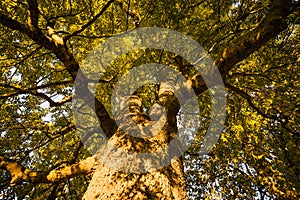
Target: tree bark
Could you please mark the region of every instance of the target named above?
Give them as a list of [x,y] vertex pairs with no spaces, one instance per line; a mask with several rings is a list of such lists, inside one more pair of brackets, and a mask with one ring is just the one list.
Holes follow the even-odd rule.
[[[165,123],[157,125],[163,128],[155,134],[155,124],[153,127],[148,117],[146,117],[141,108],[141,101],[138,96],[125,97],[124,110],[120,112],[120,120],[123,122],[118,130],[105,146],[98,151],[95,156],[96,160],[95,172],[88,188],[84,196],[84,199],[160,199],[176,199],[180,200],[187,199],[185,178],[184,173],[182,159],[173,153],[180,151],[180,145],[174,148],[168,146],[169,142],[177,135],[177,129],[176,114],[180,107],[179,103],[174,95],[173,80],[174,77],[169,77],[167,81],[161,84],[158,94],[159,98],[156,105],[164,106],[165,114],[162,110],[156,109],[152,111],[156,113],[150,113],[150,117],[154,114],[157,116],[157,123]],[[126,117],[126,109],[129,109],[130,118]],[[134,122],[134,126],[130,125],[130,119]],[[134,137],[131,134],[135,132],[137,132]],[[148,153],[152,155],[141,156]]]
[[175,199],[182,200],[187,199],[185,186],[185,182],[182,161],[178,158],[172,162],[172,164],[162,169],[156,171],[143,174],[139,174],[127,172],[120,172],[109,168],[104,165],[98,166],[90,184],[83,198],[87,200],[98,199],[135,199],[139,200],[146,199]]

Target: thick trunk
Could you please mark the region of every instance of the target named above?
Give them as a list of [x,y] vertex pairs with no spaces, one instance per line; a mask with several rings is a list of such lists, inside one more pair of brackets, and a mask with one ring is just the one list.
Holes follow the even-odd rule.
[[[120,199],[176,199],[180,200],[187,199],[185,179],[183,168],[183,164],[181,158],[181,144],[177,136],[177,129],[176,114],[180,107],[179,103],[174,96],[172,82],[175,77],[168,77],[169,81],[160,85],[157,102],[153,107],[150,114],[152,121],[142,111],[141,106],[141,102],[138,96],[123,97],[125,102],[121,102],[120,125],[118,130],[100,150],[95,154],[96,162],[95,171],[90,184],[84,196],[85,200],[96,199],[111,199],[115,200]],[[163,107],[165,109],[158,109]]]
[[136,199],[140,200],[145,199],[175,199],[182,200],[187,199],[185,186],[185,181],[182,162],[179,157],[175,160],[173,160],[172,164],[159,170],[142,174],[126,172],[121,172],[113,170],[102,164],[97,167],[91,182],[83,198],[87,200],[98,199],[109,199],[113,200],[124,199]]
[[168,147],[166,142],[161,141],[170,141],[166,137],[174,134],[174,128],[165,126],[158,134],[150,138],[145,137],[141,138],[131,136],[120,129],[109,141],[102,149],[97,152],[95,156],[96,160],[95,172],[93,176],[90,184],[84,196],[84,199],[114,199],[112,200],[123,199],[186,199],[185,178],[183,168],[183,164],[181,158],[173,155],[175,151],[180,151],[179,146],[177,150],[173,148]]

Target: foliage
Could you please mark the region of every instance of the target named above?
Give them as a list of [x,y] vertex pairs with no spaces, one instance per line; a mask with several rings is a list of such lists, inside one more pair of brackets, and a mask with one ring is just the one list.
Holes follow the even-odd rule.
[[[224,79],[227,92],[227,122],[219,140],[210,154],[203,157],[198,155],[201,141],[210,120],[210,100],[206,91],[198,96],[200,113],[199,120],[201,125],[194,143],[186,153],[184,159],[188,194],[191,199],[300,199],[300,107],[299,96],[300,92],[299,71],[300,34],[299,19],[299,2],[294,0],[292,8],[296,11],[288,19],[288,27],[248,57],[235,64]],[[73,164],[89,156],[89,152],[76,133],[71,102],[74,93],[72,76],[63,62],[50,47],[46,48],[19,30],[14,30],[0,21],[0,139],[0,154],[16,161],[31,170],[47,172]],[[205,48],[215,60],[219,59],[226,48],[256,28],[268,13],[270,1],[244,0],[213,0],[199,1],[193,0],[163,1],[143,0],[113,1],[98,18],[94,17],[104,8],[108,1],[80,0],[38,0],[39,13],[38,24],[42,34],[47,35],[47,26],[52,25],[58,35],[65,38],[65,45],[74,56],[77,63],[82,63],[89,52],[108,37],[139,27],[163,27],[176,30],[190,36]],[[0,168],[0,199],[79,199],[84,193],[90,180],[90,176],[78,176],[51,183],[33,183],[21,182],[16,185],[10,184],[11,176],[6,170]],[[134,66],[152,62],[166,64],[180,70],[180,60],[173,54],[154,49],[144,49],[121,56],[104,73],[104,79],[109,83],[99,83],[96,90],[96,96],[110,112],[110,99],[114,85],[121,76]],[[25,25],[28,20],[29,1],[3,0],[0,5],[1,18],[5,15]],[[155,101],[155,86],[149,84],[139,89],[146,114]],[[186,77],[194,75],[190,68],[186,73]],[[184,113],[179,113],[177,118],[184,117]],[[93,22],[86,28],[87,22]]]

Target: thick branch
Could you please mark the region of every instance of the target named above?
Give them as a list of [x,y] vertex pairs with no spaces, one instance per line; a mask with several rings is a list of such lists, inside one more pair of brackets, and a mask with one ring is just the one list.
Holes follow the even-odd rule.
[[15,20],[14,20],[10,18],[6,15],[2,13],[0,13],[0,23],[7,27],[11,29],[16,30],[22,33],[26,30],[27,30],[27,27],[20,23]]
[[74,81],[75,79],[79,68],[79,64],[76,61],[72,54],[67,50],[64,45],[58,44],[50,38],[45,35],[40,29],[27,26],[22,24],[17,21],[10,18],[7,15],[0,13],[0,23],[5,26],[13,30],[16,30],[26,35],[34,41],[45,48],[53,52],[60,61],[63,62],[67,70],[73,79]]
[[38,16],[39,12],[38,8],[38,4],[36,0],[30,0],[26,1],[28,2],[29,9],[28,10],[28,25],[31,30],[38,29]]
[[[269,7],[270,9],[257,27],[232,41],[224,50],[221,56],[215,63],[218,69],[214,71],[208,79],[215,81],[214,75],[220,73],[224,81],[228,72],[239,62],[246,58],[266,44],[269,40],[273,38],[283,31],[288,27],[287,17],[292,11],[292,5],[291,0],[273,0]],[[204,92],[207,88],[206,84],[200,74],[193,77],[191,81],[196,94],[200,94]]]
[[92,172],[95,162],[94,158],[90,157],[75,164],[60,169],[49,171],[51,172],[34,171],[27,168],[26,168],[19,163],[12,160],[4,157],[5,156],[0,156],[0,168],[7,170],[10,174],[11,175],[11,179],[10,183],[11,185],[15,185],[21,182],[42,183],[58,182],[59,181],[81,175],[86,175]]
[[47,176],[47,180],[50,182],[56,182],[65,179],[75,177],[81,175],[87,175],[91,173],[95,164],[95,158],[91,157],[88,157],[88,158],[70,166],[67,166],[63,168],[55,170],[52,170]]
[[[115,121],[111,118],[107,111],[105,107],[94,95],[88,88],[88,85],[86,81],[84,81],[85,77],[82,73],[78,74],[78,71],[80,67],[71,52],[70,53],[64,44],[58,44],[54,41],[43,34],[40,29],[36,29],[32,30],[17,21],[10,18],[6,15],[0,13],[0,23],[7,27],[11,29],[16,30],[26,35],[31,38],[31,39],[45,48],[53,52],[56,56],[65,66],[67,70],[71,76],[73,80],[78,79],[82,80],[78,89],[84,91],[85,96],[82,98],[89,107],[93,109],[94,107],[96,110],[96,114],[101,123],[100,125],[106,136],[110,138],[114,133],[117,129],[117,125]],[[102,10],[97,16],[102,14],[113,1],[111,0]],[[96,104],[92,104],[93,101]]]
[[5,156],[0,156],[0,168],[5,169],[10,173],[11,177],[10,185],[15,185],[20,182],[48,182],[47,179],[46,180],[43,172],[35,172],[29,169],[24,168],[22,165],[17,162],[14,162],[13,160],[3,157]]
[[287,17],[291,11],[291,0],[273,0],[270,6],[270,10],[265,17],[258,26],[258,27],[244,35],[232,41],[228,48],[225,48],[221,57],[216,63],[219,70],[223,78],[225,77],[228,72],[232,69],[234,65],[246,58],[251,54],[267,43],[268,41],[276,36],[288,27]]

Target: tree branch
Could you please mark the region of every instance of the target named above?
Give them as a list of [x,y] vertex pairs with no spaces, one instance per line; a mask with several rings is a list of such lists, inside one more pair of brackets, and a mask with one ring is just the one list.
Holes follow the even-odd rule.
[[[239,62],[246,58],[254,52],[258,50],[270,40],[286,29],[288,25],[287,19],[288,15],[292,13],[292,0],[273,0],[269,6],[270,8],[266,15],[262,20],[258,26],[254,29],[237,38],[230,43],[227,48],[225,48],[220,58],[215,61],[215,63],[218,69],[212,72],[209,78],[213,81],[216,81],[213,76],[220,73],[224,81],[228,72]],[[207,90],[207,84],[203,79],[200,74],[198,74],[192,78],[188,78],[192,81],[192,86],[194,89],[196,94],[199,95]],[[218,84],[217,82],[212,84]]]
[[296,132],[292,131],[291,129],[286,126],[287,125],[289,121],[288,122],[288,117],[284,115],[278,111],[276,109],[276,111],[282,115],[283,119],[280,119],[280,118],[276,116],[270,115],[261,111],[261,109],[254,104],[251,100],[252,100],[252,97],[247,93],[243,91],[238,88],[231,85],[225,82],[224,85],[228,88],[234,92],[238,93],[237,94],[245,99],[247,99],[246,100],[251,108],[255,110],[257,113],[265,118],[278,121],[284,129],[293,134],[294,135],[296,135]]
[[20,31],[18,32],[25,33],[23,32],[29,29],[24,25],[15,20],[14,20],[10,18],[6,15],[0,12],[0,23],[9,28],[15,30]]
[[42,89],[47,88],[53,86],[51,87],[56,86],[70,84],[74,83],[73,82],[72,80],[68,80],[64,81],[60,81],[46,84],[34,87],[33,89]]
[[92,156],[75,164],[59,169],[53,170],[49,172],[38,171],[34,171],[24,167],[21,164],[3,156],[0,156],[0,168],[7,170],[11,174],[11,179],[10,184],[13,186],[21,182],[39,183],[43,183],[58,182],[65,179],[70,178],[81,175],[86,175],[92,172],[95,162],[95,160]]
[[44,182],[49,182],[45,177],[43,172],[35,172],[29,169],[24,168],[21,164],[10,159],[3,157],[5,156],[0,156],[0,168],[5,169],[9,172],[11,176],[11,180],[10,183],[12,186],[15,185],[20,182],[33,182],[33,183],[37,182],[46,183]]
[[22,24],[15,20],[10,18],[6,15],[2,13],[0,13],[0,23],[5,26],[11,29],[16,30],[26,35],[34,41],[45,48],[53,52],[60,61],[63,62],[67,70],[73,79],[74,81],[75,79],[79,68],[79,64],[78,64],[73,56],[67,49],[64,45],[60,44],[58,44],[50,38],[45,35],[40,29],[36,28],[32,30],[33,27],[30,27]]
[[6,87],[8,88],[12,88],[17,91],[15,91],[7,94],[0,95],[0,99],[6,99],[6,98],[22,94],[30,94],[34,96],[40,97],[44,99],[49,102],[50,106],[53,107],[59,106],[71,101],[74,95],[68,96],[63,99],[60,101],[56,102],[51,99],[51,97],[50,97],[44,93],[37,92],[35,91],[39,88],[44,88],[40,86],[31,88],[25,88],[17,87],[12,85],[6,84],[1,84],[0,82],[0,86]]
[[50,105],[50,107],[55,107],[60,106],[68,102],[72,101],[74,95],[68,96],[57,102],[53,101],[49,96],[43,93],[35,92],[31,92],[29,93],[35,96],[40,97],[46,100]]
[[[42,46],[47,49],[53,52],[56,56],[65,66],[67,70],[71,76],[74,81],[77,77],[79,84],[78,89],[84,91],[85,96],[81,98],[85,101],[85,102],[90,108],[95,109],[96,114],[101,123],[100,125],[106,136],[110,138],[114,134],[118,127],[116,123],[110,116],[107,111],[105,107],[94,95],[88,88],[88,84],[85,80],[85,76],[81,73],[77,74],[80,67],[78,63],[75,59],[71,52],[68,51],[67,47],[63,44],[57,44],[54,40],[50,39],[45,35],[43,33],[40,29],[36,29],[32,30],[17,21],[10,18],[7,15],[0,13],[0,23],[7,27],[11,29],[16,30],[26,35],[34,41]],[[114,0],[110,0],[102,10],[98,13],[93,20],[91,20],[88,24],[82,31],[86,28],[92,23],[96,20],[95,18],[102,16],[101,15],[108,7]],[[91,104],[91,102],[95,102],[95,104]]]
[[22,90],[22,87],[18,86],[11,85],[6,83],[0,83],[0,86],[6,88],[11,88],[16,90],[33,91],[39,89],[44,89],[50,87],[58,86],[61,85],[65,85],[73,83],[73,81],[71,80],[67,80],[65,81],[61,81],[45,84],[44,85],[36,86],[29,88],[23,88]]
[[70,166],[66,166],[66,167],[59,169],[50,171],[50,172],[47,176],[47,180],[50,182],[56,182],[65,179],[75,177],[81,175],[87,175],[91,173],[95,164],[95,158],[93,157],[89,157],[86,159],[81,161]]
[[273,0],[270,6],[270,11],[266,14],[265,18],[261,21],[257,28],[234,40],[232,42],[227,48],[225,48],[221,57],[216,63],[217,66],[223,78],[224,78],[229,71],[234,67],[234,65],[246,58],[251,54],[267,43],[271,39],[273,38],[288,27],[287,17],[291,12],[291,0]]
[[72,37],[77,35],[84,31],[87,28],[95,22],[98,18],[102,16],[102,15],[114,1],[115,0],[109,0],[101,10],[98,14],[97,14],[89,21],[85,24],[78,30],[65,37],[65,41],[66,41]]
[[29,8],[28,11],[28,17],[27,21],[28,25],[31,30],[38,29],[38,14],[39,16],[38,4],[36,0],[27,0]]

